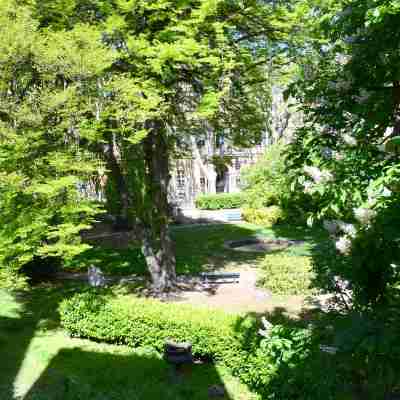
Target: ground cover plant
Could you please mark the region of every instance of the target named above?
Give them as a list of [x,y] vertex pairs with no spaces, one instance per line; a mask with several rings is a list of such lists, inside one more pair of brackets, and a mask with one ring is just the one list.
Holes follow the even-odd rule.
[[261,269],[258,284],[275,294],[292,295],[308,295],[313,293],[312,286],[314,275],[311,264],[311,258],[306,256],[301,256],[276,254],[266,255],[259,267]]

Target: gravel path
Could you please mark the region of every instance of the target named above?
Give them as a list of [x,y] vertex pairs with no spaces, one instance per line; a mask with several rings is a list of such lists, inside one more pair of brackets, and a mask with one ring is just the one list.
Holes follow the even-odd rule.
[[240,276],[239,283],[228,283],[204,285],[204,290],[187,290],[179,292],[179,301],[196,305],[206,306],[215,308],[219,308],[233,312],[247,312],[251,311],[258,312],[263,312],[266,308],[266,304],[272,296],[269,293],[256,287],[256,272],[247,267],[246,269],[237,269],[229,272],[239,272]]
[[[185,288],[177,293],[175,298],[171,300],[193,305],[214,308],[236,313],[255,313],[259,314],[272,313],[276,312],[285,314],[294,317],[311,308],[315,308],[316,304],[310,305],[306,305],[304,296],[276,296],[266,290],[261,289],[256,286],[257,276],[257,269],[239,264],[234,268],[230,268],[229,272],[240,272],[240,278],[239,283],[213,284],[208,286],[202,285],[192,288]],[[225,270],[223,272],[229,271]]]

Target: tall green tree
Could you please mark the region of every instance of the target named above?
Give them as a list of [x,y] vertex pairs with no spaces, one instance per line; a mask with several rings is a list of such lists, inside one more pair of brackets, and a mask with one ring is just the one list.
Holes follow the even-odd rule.
[[71,257],[87,248],[80,241],[79,232],[89,227],[94,215],[98,212],[96,205],[87,201],[79,194],[79,184],[96,174],[96,169],[99,164],[91,155],[80,146],[77,130],[78,124],[83,115],[91,110],[88,93],[92,90],[92,79],[112,64],[113,57],[109,50],[100,42],[100,32],[86,25],[77,25],[68,32],[41,31],[29,8],[20,6],[11,0],[1,0],[0,6],[0,135],[0,267],[17,269],[36,257],[56,256],[63,258]]
[[269,56],[270,42],[283,34],[285,9],[273,1],[183,0],[178,1],[160,0],[116,0],[111,2],[73,1],[52,2],[51,10],[45,6],[46,2],[36,3],[36,11],[42,16],[41,25],[57,29],[68,29],[83,20],[103,31],[103,42],[117,53],[117,60],[97,82],[97,91],[94,96],[98,111],[81,122],[81,135],[87,139],[88,147],[102,154],[113,182],[121,198],[122,214],[131,220],[142,243],[142,247],[156,290],[163,291],[173,287],[175,279],[175,259],[168,228],[168,203],[169,167],[175,150],[188,134],[200,134],[204,123],[237,145],[249,145],[257,142],[265,128],[265,97],[260,94],[268,92],[268,78],[265,66]]

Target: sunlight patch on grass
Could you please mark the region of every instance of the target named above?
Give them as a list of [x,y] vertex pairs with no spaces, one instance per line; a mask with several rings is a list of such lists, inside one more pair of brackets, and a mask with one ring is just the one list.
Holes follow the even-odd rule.
[[17,303],[15,300],[15,296],[14,296],[10,293],[4,290],[0,290],[0,310],[1,310],[0,314],[2,317],[13,318],[18,318],[23,308],[21,304]]

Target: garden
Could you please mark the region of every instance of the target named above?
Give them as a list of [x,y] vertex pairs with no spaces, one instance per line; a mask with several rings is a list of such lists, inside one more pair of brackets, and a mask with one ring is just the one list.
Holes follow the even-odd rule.
[[[262,337],[256,332],[263,327],[258,316],[263,315],[275,323],[300,329],[310,322],[302,321],[303,300],[310,295],[310,264],[306,262],[311,256],[312,249],[328,236],[320,229],[300,228],[293,230],[291,226],[281,225],[271,229],[245,223],[233,224],[211,224],[195,228],[178,226],[172,230],[177,247],[177,271],[180,276],[198,275],[202,271],[248,270],[257,271],[258,285],[272,295],[261,302],[253,299],[240,305],[229,293],[230,304],[215,302],[205,306],[185,297],[187,289],[180,292],[182,299],[163,302],[145,297],[141,291],[141,281],[116,284],[102,289],[90,288],[86,282],[64,280],[41,283],[27,291],[1,291],[0,349],[8,363],[3,363],[0,384],[1,392],[9,398],[48,399],[156,398],[162,395],[175,399],[194,398],[207,399],[209,388],[215,385],[224,388],[225,398],[240,399],[258,399],[245,383],[255,384],[254,371],[247,370],[250,356],[255,367],[265,359],[257,354]],[[146,275],[139,258],[127,257],[127,249],[112,249],[99,245],[78,258],[95,264],[120,277]],[[224,247],[225,241],[254,236],[272,239],[279,235],[305,240],[300,246],[268,254],[262,253],[241,253]],[[199,360],[181,377],[174,377],[174,368],[162,359],[164,342],[168,337],[193,343],[193,356]],[[266,282],[264,274],[270,257],[279,259],[278,268],[292,266],[283,276],[276,271]],[[127,264],[124,269],[112,268],[117,261]],[[293,274],[304,274],[305,279],[296,281]],[[306,314],[312,315],[316,308],[311,305]],[[78,272],[72,262],[67,271]]]
[[[32,1],[0,0],[0,279],[0,400],[222,399],[239,400],[393,400],[400,399],[400,83],[399,71],[400,7],[397,0],[297,0],[293,1],[227,0],[76,0]],[[196,210],[228,214],[233,220],[182,218],[179,200],[197,191],[207,192],[195,199]],[[228,185],[225,171],[241,169],[236,178],[240,193],[215,193]],[[251,155],[245,167],[234,163],[233,150]],[[186,187],[185,165],[194,159],[197,163],[191,172],[193,187]],[[263,148],[256,158],[251,151]],[[175,179],[178,190],[170,192]]]

